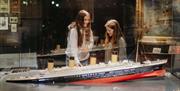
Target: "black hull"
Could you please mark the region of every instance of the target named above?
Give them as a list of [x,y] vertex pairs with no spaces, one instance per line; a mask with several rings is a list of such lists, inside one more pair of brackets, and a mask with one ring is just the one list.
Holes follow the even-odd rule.
[[148,66],[144,67],[132,68],[128,69],[124,69],[109,71],[104,72],[92,73],[84,74],[76,75],[61,77],[55,77],[47,78],[39,79],[35,79],[19,80],[5,80],[8,82],[24,83],[42,83],[51,82],[49,83],[54,82],[52,83],[56,82],[60,82],[64,83],[73,82],[87,80],[92,80],[97,79],[108,78],[122,76],[137,74],[143,73],[156,71],[157,70],[161,70],[163,68],[163,64],[159,64],[161,65]]

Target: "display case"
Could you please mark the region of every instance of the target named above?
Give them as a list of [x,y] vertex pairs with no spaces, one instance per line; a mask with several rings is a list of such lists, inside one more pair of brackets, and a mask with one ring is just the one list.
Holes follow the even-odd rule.
[[175,54],[173,53],[171,53],[171,47],[176,45],[176,43],[173,38],[174,37],[165,37],[149,36],[144,36],[140,41],[139,39],[137,45],[138,49],[137,47],[138,51],[137,49],[138,52],[136,60],[138,61],[139,59],[142,63],[142,61],[149,60],[165,59],[168,59],[168,63],[166,65],[166,69],[167,67],[168,71],[172,71],[173,66],[174,62]]
[[170,51],[168,51],[172,54],[174,54],[174,61],[172,65],[172,70],[171,71],[173,75],[180,79],[180,38],[175,38],[176,44],[174,46],[170,46]]

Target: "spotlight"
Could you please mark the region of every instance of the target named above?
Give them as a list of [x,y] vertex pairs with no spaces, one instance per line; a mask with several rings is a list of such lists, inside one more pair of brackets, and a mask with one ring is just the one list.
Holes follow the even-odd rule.
[[23,1],[24,6],[25,5],[28,5],[28,2],[27,1]]
[[51,4],[54,5],[56,3],[53,1],[51,1]]
[[59,4],[57,2],[56,7],[59,7]]

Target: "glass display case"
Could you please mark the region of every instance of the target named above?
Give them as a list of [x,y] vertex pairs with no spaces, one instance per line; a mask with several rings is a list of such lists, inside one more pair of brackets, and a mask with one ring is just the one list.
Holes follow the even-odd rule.
[[[124,34],[127,45],[127,52],[128,58],[134,60],[136,55],[136,48],[138,44],[140,50],[142,49],[143,51],[137,54],[138,58],[142,58],[142,60],[150,59],[154,59],[158,57],[171,59],[172,58],[175,60],[179,60],[178,56],[173,54],[174,47],[177,48],[179,44],[177,39],[180,35],[179,28],[180,17],[179,19],[180,11],[179,4],[179,0],[111,0],[113,1],[106,0],[102,1],[96,0],[72,0],[45,0],[47,1],[39,0],[0,0],[0,51],[1,59],[5,58],[3,54],[12,55],[16,55],[16,60],[21,60],[21,55],[28,53],[31,58],[31,53],[35,55],[37,63],[41,63],[41,61],[45,60],[45,63],[52,55],[58,64],[62,64],[59,62],[66,59],[65,51],[67,44],[67,37],[68,31],[67,26],[75,19],[77,12],[81,9],[85,9],[89,11],[92,15],[92,29],[94,33],[95,46],[95,50],[97,49],[100,56],[97,58],[102,62],[104,58],[104,54],[101,47],[104,43],[105,37],[105,29],[104,25],[107,20],[112,18],[118,20]],[[56,53],[56,46],[59,45],[61,51],[57,50],[60,53]],[[13,62],[9,62],[7,61],[6,64],[14,64]],[[141,39],[145,35],[145,40]],[[20,61],[18,61],[17,65],[20,65]],[[62,57],[58,57],[58,55],[62,55]],[[8,61],[8,56],[5,57]],[[167,66],[172,67],[172,66],[168,64]],[[13,56],[9,58],[13,59]],[[170,64],[173,62],[169,61]],[[42,62],[43,66],[45,64]],[[146,39],[147,37],[150,39]]]
[[170,71],[172,71],[173,66],[174,62],[174,53],[172,53],[171,47],[176,45],[176,41],[171,37],[165,37],[149,36],[143,36],[143,38],[142,39],[138,41],[137,46],[138,46],[137,50],[138,56],[137,60],[145,61],[146,60],[153,60],[164,59],[168,59],[168,64],[167,62],[166,68]]

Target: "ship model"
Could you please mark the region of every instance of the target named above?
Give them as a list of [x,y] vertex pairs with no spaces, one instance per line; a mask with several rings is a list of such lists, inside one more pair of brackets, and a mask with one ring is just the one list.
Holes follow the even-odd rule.
[[59,68],[54,68],[53,66],[53,62],[49,62],[48,65],[47,69],[39,70],[31,70],[23,72],[12,73],[7,75],[4,79],[8,82],[29,83],[40,83],[51,82],[70,83],[108,83],[124,81],[142,78],[158,76],[163,76],[165,75],[165,71],[164,66],[167,62],[167,59],[160,59],[152,61],[147,60],[142,63],[128,60],[116,61],[118,60],[113,61],[114,59],[113,60],[108,62],[109,63],[102,63],[96,64],[96,59],[92,59],[90,63],[90,65],[84,66],[77,66],[73,65],[73,60],[72,62],[70,61],[68,66],[66,66]]

